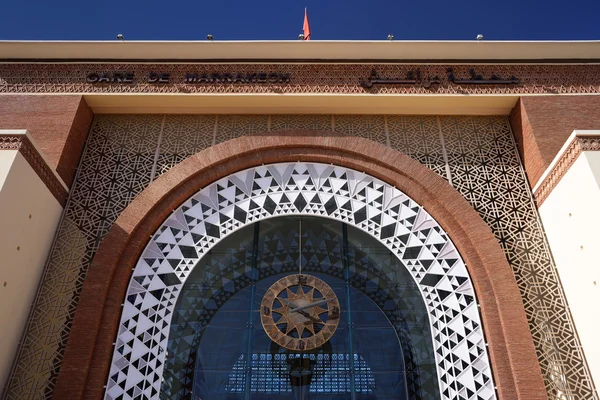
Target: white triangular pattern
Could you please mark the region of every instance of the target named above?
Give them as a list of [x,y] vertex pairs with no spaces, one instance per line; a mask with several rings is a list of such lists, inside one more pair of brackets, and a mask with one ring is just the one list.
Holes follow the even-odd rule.
[[[196,259],[188,263],[177,245],[194,246],[199,256],[211,249],[227,235],[252,222],[276,215],[297,214],[298,210],[293,203],[301,192],[307,203],[301,215],[323,215],[352,224],[379,239],[382,228],[396,222],[394,236],[381,241],[402,260],[406,247],[419,257],[403,260],[423,294],[431,298],[424,300],[429,310],[434,347],[442,352],[436,354],[438,376],[445,375],[446,382],[438,381],[443,400],[450,399],[457,393],[464,394],[464,390],[453,390],[457,381],[477,393],[469,398],[495,399],[494,387],[476,303],[468,304],[463,296],[475,297],[466,268],[455,247],[432,217],[403,193],[388,184],[359,172],[340,167],[315,163],[283,163],[254,168],[223,178],[201,190],[174,212],[152,237],[136,266],[128,291],[134,297],[125,302],[116,343],[123,347],[123,355],[115,350],[110,375],[122,374],[123,363],[129,363],[127,377],[119,375],[118,382],[127,381],[124,390],[109,379],[105,398],[113,399],[126,392],[142,380],[148,381],[143,392],[150,399],[152,386],[159,392],[172,312],[182,286],[196,264]],[[147,364],[154,369],[154,373],[142,374],[131,362],[146,354],[152,354],[158,357]],[[143,334],[154,325],[160,329],[153,335],[157,344],[151,348],[137,339],[137,335]],[[246,225],[233,220],[236,201],[238,207],[246,213]],[[480,349],[475,353],[468,347],[466,339],[458,340],[457,333],[464,337],[464,327],[471,329],[468,340]],[[469,362],[465,368],[461,362],[453,364],[443,359],[449,353]],[[442,250],[435,256],[424,244],[443,244]],[[427,273],[417,260],[441,260],[433,263]],[[217,230],[217,238],[207,236],[205,222],[215,225],[208,230]],[[445,271],[440,264],[452,259],[457,260],[449,271]],[[165,289],[160,301],[147,291]],[[335,207],[326,211],[324,205],[335,196]],[[474,379],[483,384],[483,374],[486,382],[480,389],[474,390]],[[457,276],[469,279],[455,289]],[[309,204],[316,194],[320,197],[321,205]],[[203,236],[196,244],[188,231]],[[351,200],[352,211],[338,209]],[[158,259],[152,265],[155,273],[143,258]],[[221,225],[219,213],[232,218]],[[264,209],[267,193],[270,200],[268,204],[276,209]],[[400,237],[408,234],[408,246],[401,243]],[[147,317],[137,308],[139,304],[152,318]],[[181,282],[167,276],[174,273],[181,278]],[[160,303],[164,307],[157,312],[151,309]],[[378,216],[382,218],[380,225],[370,219]],[[176,260],[177,270],[165,258]],[[294,186],[294,193],[286,192],[286,186]],[[433,231],[422,233],[427,228],[439,229],[439,233]],[[175,234],[167,226],[184,231]],[[131,350],[124,344],[134,339]],[[399,213],[389,210],[400,204]],[[469,354],[479,354],[472,363]],[[445,336],[444,331],[452,332],[452,339]],[[236,187],[245,194],[236,196]],[[157,244],[167,245],[162,252]],[[366,196],[357,194],[366,188]],[[406,220],[415,216],[414,224]],[[288,201],[281,203],[284,193]],[[475,366],[480,374],[472,373]],[[141,285],[134,278],[143,279]],[[256,184],[260,190],[251,190]],[[307,184],[309,176],[313,185]],[[348,190],[340,190],[346,184]],[[176,282],[169,286],[164,282]],[[434,288],[430,284],[437,281]]]

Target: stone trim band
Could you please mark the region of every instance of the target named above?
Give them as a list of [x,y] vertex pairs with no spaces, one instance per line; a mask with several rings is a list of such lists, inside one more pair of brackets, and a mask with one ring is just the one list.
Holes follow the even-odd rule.
[[527,65],[519,64],[485,65],[465,64],[458,65],[444,64],[333,64],[254,63],[240,64],[193,63],[170,64],[119,63],[53,64],[6,63],[0,65],[0,93],[78,93],[82,94],[105,93],[183,93],[307,94],[413,94],[494,95],[600,93],[600,68],[596,65]]
[[66,206],[68,192],[64,185],[59,179],[54,171],[47,164],[43,157],[35,147],[29,138],[24,134],[17,135],[15,134],[0,134],[0,150],[17,150],[21,154],[62,207]]
[[566,148],[557,157],[546,173],[539,185],[534,188],[534,195],[539,208],[577,159],[583,151],[600,151],[600,134],[591,136],[582,136],[575,131],[571,139],[567,141]]

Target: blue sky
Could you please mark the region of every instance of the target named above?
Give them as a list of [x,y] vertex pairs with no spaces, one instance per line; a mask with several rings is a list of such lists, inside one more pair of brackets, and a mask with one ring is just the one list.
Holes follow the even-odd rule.
[[600,40],[600,0],[541,1],[527,0],[481,1],[450,1],[306,0],[302,2],[261,0],[257,1],[222,0],[204,1],[150,1],[28,0],[5,0],[0,3],[2,18],[0,25],[0,40],[115,40],[117,33],[122,33],[126,40],[204,40],[209,32],[217,40],[294,40],[302,30],[304,7],[308,8],[313,40],[384,40],[390,32],[399,40],[473,40],[479,32],[488,40]]

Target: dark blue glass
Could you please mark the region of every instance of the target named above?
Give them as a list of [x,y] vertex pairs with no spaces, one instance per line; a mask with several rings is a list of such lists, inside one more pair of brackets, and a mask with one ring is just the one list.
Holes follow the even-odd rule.
[[[246,227],[226,238],[199,262],[183,287],[177,303],[169,338],[161,396],[165,399],[315,399],[439,399],[431,336],[426,309],[417,287],[405,266],[378,241],[360,230],[330,219],[302,217],[302,228],[299,217],[277,217]],[[273,343],[263,331],[259,311],[262,298],[270,286],[281,277],[299,272],[301,265],[303,273],[313,275],[325,281],[335,292],[342,308],[339,325],[334,336],[321,348],[301,353],[285,349]]]

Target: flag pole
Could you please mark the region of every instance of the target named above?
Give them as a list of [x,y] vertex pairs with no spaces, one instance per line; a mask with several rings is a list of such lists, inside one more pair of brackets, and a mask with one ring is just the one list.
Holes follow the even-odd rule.
[[305,6],[305,12],[303,28],[303,40],[308,41],[306,40],[311,40],[311,33],[310,28],[307,11],[307,9]]

